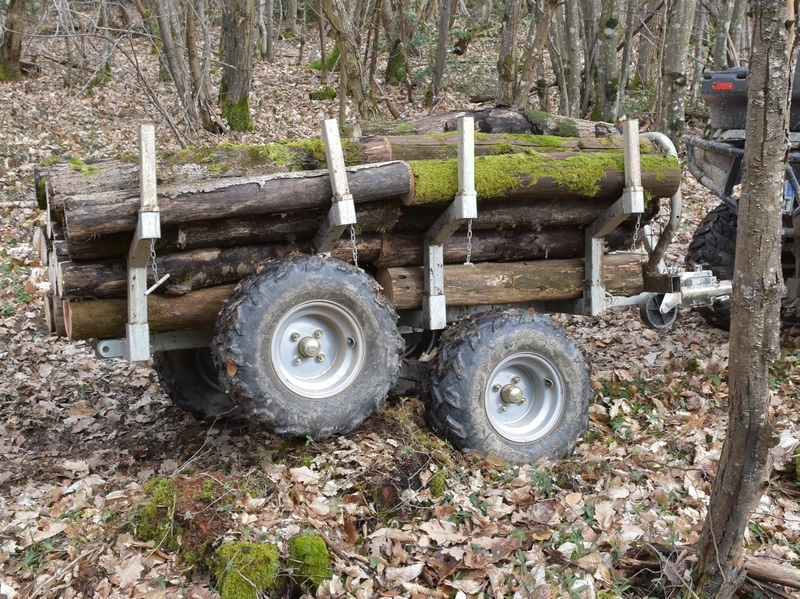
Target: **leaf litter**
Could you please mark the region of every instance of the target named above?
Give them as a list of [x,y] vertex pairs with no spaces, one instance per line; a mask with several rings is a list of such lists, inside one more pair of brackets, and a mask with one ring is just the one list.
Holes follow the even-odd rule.
[[[457,453],[425,428],[420,398],[398,397],[351,435],[320,442],[277,439],[261,431],[201,424],[169,405],[149,365],[99,360],[87,344],[55,338],[44,331],[42,266],[32,246],[32,229],[41,218],[33,198],[32,167],[49,157],[103,157],[131,152],[139,121],[155,120],[161,144],[172,144],[162,119],[125,80],[124,65],[116,65],[112,82],[101,88],[63,89],[55,64],[42,64],[43,75],[0,88],[0,225],[3,240],[0,255],[0,447],[5,465],[0,474],[0,597],[217,597],[209,570],[188,567],[177,552],[137,537],[135,513],[146,503],[145,485],[159,475],[177,481],[185,499],[175,517],[179,549],[231,539],[270,540],[284,550],[288,539],[311,528],[330,546],[334,575],[317,589],[317,597],[591,597],[667,595],[686,586],[693,557],[680,549],[698,541],[726,427],[728,337],[688,310],[668,332],[643,327],[633,309],[616,309],[599,318],[556,315],[552,318],[580,345],[591,366],[594,396],[589,427],[572,458],[512,468],[490,457]],[[748,553],[786,564],[800,565],[800,495],[797,483],[799,424],[797,393],[800,354],[797,331],[788,330],[773,375],[772,418],[779,438],[769,487],[753,515],[746,539]],[[228,137],[245,142],[314,137],[321,119],[336,116],[338,105],[308,101],[314,77],[296,65],[297,43],[284,39],[277,63],[257,63],[254,82],[256,132]],[[688,179],[683,184],[685,216],[668,260],[677,267],[697,221],[716,201]],[[630,565],[667,547],[662,572],[649,577]],[[466,98],[447,94],[438,110],[464,107]],[[424,114],[422,107],[396,101],[407,117]],[[212,499],[198,499],[209,480],[217,492]],[[161,97],[169,97],[169,88],[154,82]]]

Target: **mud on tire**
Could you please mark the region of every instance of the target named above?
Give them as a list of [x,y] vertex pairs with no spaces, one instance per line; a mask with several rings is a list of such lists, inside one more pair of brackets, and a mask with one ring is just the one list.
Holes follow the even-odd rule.
[[513,309],[500,312],[492,312],[467,320],[444,332],[440,340],[438,353],[431,367],[427,416],[432,428],[461,450],[475,450],[485,454],[492,454],[517,464],[533,462],[543,457],[555,459],[569,455],[587,427],[589,406],[592,395],[589,384],[589,368],[582,354],[545,316]]
[[155,369],[163,390],[175,406],[190,413],[199,420],[212,421],[219,419],[232,420],[239,420],[243,418],[243,413],[240,407],[235,404],[219,385],[217,370],[213,363],[210,348],[188,349],[156,352],[153,357]]
[[285,259],[266,265],[258,273],[243,280],[229,298],[217,322],[213,355],[220,372],[220,384],[249,416],[251,421],[277,434],[321,439],[355,430],[370,414],[383,407],[387,394],[397,379],[402,341],[396,326],[396,313],[371,276],[340,260],[304,255]]

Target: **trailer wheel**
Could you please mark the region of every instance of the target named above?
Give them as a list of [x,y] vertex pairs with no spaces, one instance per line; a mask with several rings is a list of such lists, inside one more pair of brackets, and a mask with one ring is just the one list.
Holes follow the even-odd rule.
[[441,337],[438,354],[431,367],[430,392],[427,415],[431,426],[459,449],[495,455],[517,464],[534,462],[543,457],[555,459],[569,455],[586,429],[591,396],[588,366],[582,354],[546,317],[519,310],[487,313],[449,329]]
[[212,421],[217,419],[238,420],[243,417],[242,411],[221,388],[218,381],[218,372],[212,361],[210,348],[199,348],[156,352],[153,357],[155,370],[164,392],[175,406],[190,413],[199,420]]
[[670,328],[677,319],[678,311],[677,306],[672,308],[666,313],[662,313],[660,309],[661,304],[664,298],[664,294],[657,294],[650,297],[643,303],[639,307],[641,320],[648,326],[657,330],[666,330]]
[[396,312],[369,275],[342,261],[314,256],[296,256],[267,265],[257,274],[245,279],[229,299],[218,320],[214,346],[214,360],[219,366],[221,384],[249,415],[251,420],[278,434],[320,439],[354,430],[373,412],[381,408],[397,377],[402,342],[396,327]]
[[[732,279],[734,270],[737,220],[737,215],[727,204],[723,203],[717,206],[705,216],[697,228],[689,245],[685,264],[689,270],[699,265],[710,270],[719,280]],[[711,325],[726,330],[730,328],[730,306],[727,302],[697,308],[698,313]]]

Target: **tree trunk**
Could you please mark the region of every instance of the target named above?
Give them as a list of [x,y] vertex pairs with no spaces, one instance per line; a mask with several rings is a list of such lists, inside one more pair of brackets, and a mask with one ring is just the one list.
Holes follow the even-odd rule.
[[351,93],[355,101],[359,115],[365,119],[373,118],[378,113],[371,96],[371,88],[364,74],[360,58],[360,50],[359,33],[355,26],[354,16],[348,8],[344,0],[321,0],[322,8],[336,35],[336,40],[340,51],[341,63],[341,73],[347,84],[346,89],[340,89],[341,97],[345,97],[347,92]]
[[520,72],[519,81],[517,85],[514,100],[514,105],[522,109],[530,107],[530,92],[534,88],[536,79],[536,71],[539,65],[540,54],[547,40],[547,31],[551,26],[556,9],[559,4],[558,0],[544,0],[541,12],[536,15],[536,20],[531,23],[528,35],[528,42],[526,46],[524,63]]
[[221,55],[223,65],[219,96],[221,114],[227,121],[230,128],[235,131],[250,131],[253,127],[249,105],[249,91],[252,69],[252,57],[255,5],[254,0],[226,0],[223,4]]
[[441,88],[448,52],[451,21],[451,0],[440,0],[439,8],[440,12],[439,17],[438,38],[435,59],[434,69],[429,96],[425,104],[429,106],[434,106],[438,100],[438,96]]
[[495,100],[498,105],[509,105],[513,104],[516,89],[517,67],[517,55],[516,32],[519,25],[520,0],[504,0],[504,7],[501,28],[500,50],[497,64],[498,82]]
[[9,0],[6,12],[2,38],[0,38],[0,81],[15,81],[21,78],[22,74],[20,61],[21,55],[22,38],[24,32],[25,0]]
[[788,14],[785,0],[766,0],[752,4],[754,23],[753,44],[747,81],[748,108],[741,194],[739,204],[731,313],[729,378],[729,420],[718,471],[710,494],[708,514],[701,535],[695,586],[702,597],[725,599],[733,596],[744,578],[742,554],[744,534],[751,514],[768,484],[769,451],[776,441],[769,417],[770,384],[769,367],[778,356],[782,286],[781,249],[781,201],[784,190],[784,174],[788,153],[788,119],[791,60],[796,15]]
[[686,75],[691,29],[687,24],[693,23],[696,4],[695,0],[671,0],[666,10],[666,22],[664,32],[664,48],[662,58],[662,76],[660,86],[659,130],[670,136],[677,145],[679,137],[683,132],[685,124],[685,99],[688,82]]
[[621,26],[619,18],[622,13],[621,6],[621,0],[601,0],[600,26],[598,30],[595,69],[593,80],[595,105],[592,114],[592,119],[610,122],[615,122],[617,118],[619,93],[620,62],[617,53],[617,48]]

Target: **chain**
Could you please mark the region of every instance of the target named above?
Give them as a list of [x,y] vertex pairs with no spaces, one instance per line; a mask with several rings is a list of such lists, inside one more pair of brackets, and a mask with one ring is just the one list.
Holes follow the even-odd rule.
[[466,259],[464,264],[470,266],[472,265],[471,259],[472,249],[472,239],[473,235],[472,228],[472,219],[470,218],[467,222],[467,238]]
[[638,240],[640,230],[641,222],[641,213],[639,213],[635,224],[634,233],[631,245],[631,252],[634,252],[636,249],[636,244]]
[[349,228],[350,228],[350,238],[352,246],[352,254],[353,262],[354,266],[358,267],[358,254],[356,240],[356,236],[355,227],[352,223]]
[[150,261],[152,265],[153,276],[154,282],[159,281],[158,268],[156,259],[155,244],[155,239],[150,239]]

